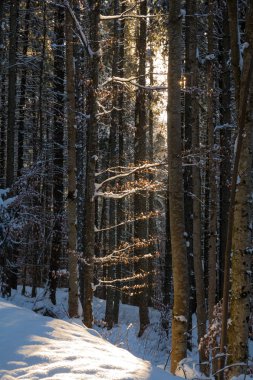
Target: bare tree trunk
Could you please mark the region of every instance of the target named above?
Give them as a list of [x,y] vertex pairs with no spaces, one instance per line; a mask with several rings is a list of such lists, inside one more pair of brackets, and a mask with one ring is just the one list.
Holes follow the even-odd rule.
[[[24,161],[24,139],[25,109],[26,98],[27,76],[27,69],[25,62],[22,74],[20,87],[21,87],[20,101],[19,105],[20,109],[20,112],[18,124],[18,175],[21,175],[21,171],[23,167]],[[22,53],[23,55],[23,59],[27,56],[29,37],[29,32],[30,10],[30,0],[26,0],[26,12],[25,17],[23,45]]]
[[[246,21],[246,33],[245,40],[250,45],[244,50],[243,65],[243,69],[240,86],[240,114],[245,111],[241,109],[243,100],[243,105],[246,109],[246,113],[244,125],[239,125],[242,129],[242,140],[237,142],[241,144],[241,150],[238,168],[234,212],[234,224],[232,242],[232,268],[231,291],[231,324],[228,331],[228,359],[229,363],[248,363],[248,342],[250,311],[250,295],[252,292],[252,279],[251,275],[252,263],[252,230],[251,226],[252,222],[252,189],[253,183],[252,179],[253,157],[253,115],[252,111],[253,107],[253,1],[250,0],[248,5]],[[240,366],[236,366],[229,369],[229,377],[239,375],[242,371]],[[249,92],[248,96],[244,99],[243,91]]]
[[[208,154],[209,177],[209,237],[208,264],[208,317],[210,322],[212,319],[214,306],[216,302],[217,276],[216,273],[216,260],[217,256],[216,252],[217,248],[217,182],[215,159],[216,154],[214,148],[215,144],[214,137],[214,117],[215,112],[214,105],[215,77],[214,79],[214,62],[211,57],[208,62],[207,105],[207,118],[208,138],[209,156]],[[214,56],[214,4],[213,0],[209,0],[208,32],[208,53],[210,57]]]
[[64,81],[65,77],[64,62],[64,7],[57,7],[55,14],[55,24],[54,28],[55,38],[54,63],[54,101],[55,99],[54,108],[53,153],[54,160],[53,177],[53,204],[54,220],[51,255],[50,262],[49,280],[50,286],[50,298],[53,304],[56,304],[57,272],[60,267],[60,257],[62,249],[63,214],[63,198],[64,188],[63,181],[64,175],[63,171],[64,143]]
[[[118,146],[119,166],[124,166],[125,162],[124,153],[124,132],[125,127],[124,110],[124,89],[120,86],[118,94],[118,109],[120,110],[118,116]],[[118,63],[119,77],[124,77],[125,36],[125,21],[124,19],[120,21],[119,32],[119,39],[118,46],[119,50],[118,55]],[[125,199],[119,199],[117,203],[117,219],[119,223],[123,222],[125,217]],[[119,304],[121,296],[120,290],[116,290],[114,306],[114,323],[117,324],[119,315]],[[117,243],[120,244],[125,240],[124,233],[126,226],[122,225],[117,228]],[[116,274],[117,278],[121,278],[122,269],[122,265],[121,263],[116,266]],[[126,10],[126,6],[125,2],[121,2],[121,12],[124,12]]]
[[40,153],[42,152],[43,144],[44,132],[45,134],[44,127],[44,115],[43,111],[44,99],[43,100],[44,72],[46,47],[47,29],[47,6],[46,2],[44,2],[42,11],[43,13],[42,26],[43,24],[43,36],[42,43],[41,58],[39,70],[39,80],[38,101],[38,115],[37,120],[38,124],[37,128],[39,135],[38,152]]
[[[148,94],[148,159],[150,163],[154,163],[154,109],[153,111],[154,103],[154,95],[151,90]],[[149,82],[150,86],[154,86],[154,47],[153,36],[151,32],[154,25],[154,20],[150,20],[149,31],[150,29],[149,44]],[[150,259],[148,263],[148,271],[149,275],[148,278],[148,301],[151,306],[154,293],[154,274],[153,276],[154,268],[154,260]],[[155,239],[156,229],[156,225],[155,218],[151,217],[148,221],[148,235],[151,239]],[[154,212],[155,206],[155,194],[152,190],[148,195],[148,209],[149,213]],[[150,182],[154,181],[154,175],[150,173],[149,178]],[[154,249],[154,245],[152,245],[149,250],[151,254]],[[153,14],[152,9],[149,13]]]
[[[147,121],[146,112],[146,97],[145,90],[139,88],[136,93],[135,116],[135,125],[136,129],[135,136],[135,165],[141,164],[146,158],[146,143],[147,145],[146,126]],[[140,24],[139,35],[137,41],[137,49],[139,56],[139,65],[138,69],[139,83],[143,86],[145,86],[146,80],[145,76],[146,72],[146,40],[147,30],[146,19],[141,19]],[[148,306],[148,298],[147,283],[142,280],[142,290],[139,291],[137,299],[139,310],[140,325],[139,336],[141,336],[149,323]],[[142,191],[140,194],[136,194],[134,198],[134,209],[136,215],[145,214],[147,209],[146,198],[146,194]],[[134,235],[135,239],[147,240],[147,221],[143,220],[137,220],[134,224]],[[136,271],[138,274],[147,273],[147,264],[145,260],[140,259],[136,267]],[[147,15],[147,1],[145,0],[140,5],[140,15]],[[143,255],[144,250],[135,248],[135,254],[141,256]],[[141,175],[136,173],[135,180],[138,181],[141,179]]]
[[182,359],[186,357],[187,345],[188,305],[188,298],[189,286],[186,247],[184,236],[185,229],[184,220],[184,199],[182,169],[181,146],[181,106],[180,97],[181,63],[181,16],[180,18],[181,5],[180,1],[174,0],[170,2],[169,25],[169,59],[168,82],[169,91],[168,94],[168,163],[169,185],[170,223],[172,254],[172,261],[174,292],[173,318],[172,325],[172,342],[171,365],[171,372],[175,373],[178,364]]
[[240,60],[240,36],[238,32],[239,28],[238,12],[238,0],[231,0],[227,2],[228,10],[229,26],[231,45],[231,60],[233,72],[234,81],[235,85],[235,95],[237,114],[239,114],[240,91],[240,79],[241,75]]
[[[188,345],[188,349],[192,350],[191,340],[192,328],[192,316],[196,310],[196,292],[194,264],[193,229],[193,225],[194,221],[193,216],[193,171],[191,155],[192,143],[192,129],[193,127],[191,119],[192,107],[192,96],[190,87],[191,85],[191,69],[192,41],[191,34],[194,33],[194,17],[191,13],[191,1],[186,1],[186,8],[187,16],[185,20],[185,25],[183,29],[183,33],[185,45],[185,69],[186,91],[182,93],[182,102],[181,106],[182,110],[182,144],[186,155],[190,155],[187,161],[188,165],[183,168],[184,172],[184,200],[185,222],[185,235],[187,243],[186,245],[188,262],[189,280],[189,309],[188,328],[189,334]],[[194,39],[195,45],[197,36],[195,34]],[[196,44],[195,49],[195,57],[196,55]]]
[[[109,143],[109,167],[116,167],[119,161],[118,148],[118,122],[119,112],[118,101],[120,88],[118,84],[115,84],[113,90],[111,119]],[[118,77],[120,74],[120,43],[124,43],[120,39],[120,34],[121,22],[118,20],[114,20],[114,33],[113,31],[114,38],[112,70],[112,76]],[[116,299],[117,289],[108,286],[106,297],[107,298],[105,319],[108,325],[108,329],[112,327],[115,319],[116,303]],[[117,204],[115,200],[111,198],[110,202],[109,223],[109,228],[117,224],[118,215],[117,214]],[[113,250],[117,247],[118,233],[117,228],[111,228],[109,231],[109,251]],[[115,279],[117,276],[116,270],[117,264],[109,266],[109,274],[110,278]],[[114,14],[117,15],[120,13],[119,0],[114,0]]]
[[227,4],[224,4],[221,0],[221,4],[223,11],[223,37],[221,43],[221,56],[222,74],[220,80],[221,84],[220,85],[222,91],[220,98],[220,106],[221,122],[222,128],[220,132],[220,152],[221,156],[220,171],[220,235],[219,260],[219,299],[222,299],[223,278],[224,270],[224,256],[227,232],[230,193],[231,169],[231,125],[231,89],[230,70],[227,64],[229,57],[230,45],[228,17]]
[[68,308],[70,317],[76,317],[78,314],[78,294],[77,271],[77,242],[76,219],[76,137],[75,114],[75,90],[74,73],[73,26],[73,21],[71,16],[66,9],[66,70],[67,92],[67,112],[68,134],[68,195],[67,199],[68,221],[68,247],[69,269],[69,293]]
[[[77,200],[76,198],[77,216],[77,247],[78,255],[81,256],[83,252],[84,242],[83,236],[84,228],[84,208],[85,186],[86,182],[85,178],[86,174],[86,161],[87,155],[86,148],[87,126],[85,102],[87,95],[86,81],[88,80],[89,76],[87,70],[87,64],[88,58],[81,45],[78,41],[77,35],[75,38],[74,50],[75,68],[75,85],[76,103],[75,107],[76,111],[76,163],[77,169],[76,178]],[[80,301],[83,308],[84,292],[84,282],[83,267],[81,263],[79,263],[78,268]],[[74,10],[78,21],[84,24],[88,16],[87,13],[87,9],[84,10],[84,19],[81,19],[80,4],[79,2],[75,2]]]
[[7,137],[7,156],[6,179],[6,183],[7,187],[11,187],[14,181],[15,177],[15,131],[16,119],[15,115],[16,109],[16,92],[17,70],[17,28],[18,18],[19,0],[10,0],[10,33],[9,56],[8,85],[8,114]]
[[[228,364],[243,363],[247,364],[249,356],[248,349],[249,324],[250,318],[250,294],[252,294],[252,279],[251,275],[252,257],[252,231],[250,227],[252,220],[252,189],[253,185],[252,176],[253,152],[253,117],[252,113],[253,101],[253,77],[251,77],[251,87],[249,97],[247,116],[247,121],[245,127],[239,166],[238,171],[238,179],[237,190],[235,198],[234,223],[232,250],[233,254],[232,259],[231,296],[231,308],[230,312],[231,324],[228,330]],[[229,369],[229,377],[235,376],[242,373],[242,369],[239,365]],[[253,12],[251,16],[253,19]]]
[[[190,0],[186,3],[188,4],[187,13],[190,15],[188,23],[189,43],[188,70],[186,71],[187,79],[187,86],[189,86],[189,120],[188,122],[191,126],[192,154],[197,158],[193,158],[194,162],[192,169],[192,181],[193,203],[193,253],[195,280],[197,316],[198,338],[198,344],[201,338],[206,334],[206,316],[205,295],[203,259],[201,244],[202,231],[201,222],[201,189],[200,166],[200,158],[197,157],[200,155],[199,128],[199,107],[198,84],[198,64],[196,55],[197,43],[197,18],[194,16],[197,10],[196,4],[196,0]],[[201,347],[200,352],[200,363],[207,359],[204,351],[204,347]]]
[[[243,69],[240,78],[240,93],[238,99],[239,99],[238,114],[238,127],[237,146],[233,171],[232,175],[231,192],[230,204],[228,220],[227,238],[226,245],[224,269],[223,303],[222,316],[222,327],[220,345],[220,352],[223,353],[227,342],[228,307],[230,284],[229,280],[230,278],[230,256],[232,248],[232,242],[235,218],[234,220],[234,214],[238,179],[240,160],[243,142],[247,107],[247,103],[249,91],[250,84],[251,86],[253,65],[251,42],[250,47],[246,51],[244,58]],[[247,11],[246,26],[248,41],[251,41],[253,32],[252,29],[252,0],[250,0],[250,4]],[[238,45],[231,39],[231,51],[234,49],[238,49]],[[219,362],[219,369],[222,369],[224,365],[224,360],[223,356]],[[230,23],[230,28],[236,28],[239,26]],[[223,379],[223,372],[220,372],[219,378]],[[237,76],[237,71],[235,69],[234,76]],[[237,12],[237,7],[233,10]]]
[[3,62],[0,66],[0,185],[5,188],[5,184],[6,158],[6,113],[5,108],[6,104],[6,72],[5,74],[6,69],[3,63],[6,58],[6,38],[3,27],[6,22],[5,18],[6,18],[5,2],[1,0],[0,5],[0,25],[2,25],[2,28],[0,28],[0,62]]
[[84,286],[83,309],[83,322],[87,327],[91,327],[93,319],[92,312],[93,286],[94,262],[95,228],[95,203],[94,199],[95,183],[95,173],[97,153],[98,126],[97,119],[97,93],[98,83],[99,61],[99,36],[98,31],[100,4],[100,0],[89,0],[89,20],[90,24],[89,29],[89,36],[92,50],[96,52],[93,56],[89,58],[88,67],[88,71],[90,76],[90,80],[87,91],[87,102],[86,111],[89,116],[87,123],[87,156],[86,179],[85,205],[84,216],[84,241],[83,266]]

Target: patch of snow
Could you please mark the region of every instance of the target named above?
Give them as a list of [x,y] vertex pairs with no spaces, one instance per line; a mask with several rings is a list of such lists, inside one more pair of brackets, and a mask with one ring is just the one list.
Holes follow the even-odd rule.
[[248,42],[244,42],[242,45],[242,50],[249,48],[250,44]]
[[187,323],[187,320],[185,316],[181,315],[179,316],[174,316],[174,318],[175,320]]
[[172,376],[157,368],[153,368],[149,362],[141,360],[122,348],[116,347],[95,335],[94,331],[77,324],[38,315],[29,310],[16,306],[7,301],[0,301],[0,334],[1,346],[5,348],[1,351],[0,362],[0,378],[5,379],[15,379],[20,378],[32,380],[37,380],[41,379],[48,380],[56,379],[61,380],[79,380],[83,379],[96,380],[102,379],[107,380],[169,380]]
[[186,10],[184,9],[180,9],[180,17],[185,17],[186,15]]
[[214,60],[215,59],[215,55],[213,53],[211,54],[206,55],[205,59],[208,61]]
[[199,365],[197,362],[190,358],[186,358],[181,361],[180,362],[177,368],[176,373],[177,376],[183,377],[189,380],[192,379],[208,379],[199,369]]

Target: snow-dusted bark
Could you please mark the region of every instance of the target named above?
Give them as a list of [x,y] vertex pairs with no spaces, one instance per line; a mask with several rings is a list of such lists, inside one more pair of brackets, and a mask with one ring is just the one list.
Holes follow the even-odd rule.
[[[87,71],[90,77],[87,81],[87,97],[86,114],[90,116],[87,120],[87,155],[86,178],[85,204],[84,207],[84,248],[82,265],[83,267],[83,283],[84,287],[83,292],[83,322],[87,327],[91,327],[93,319],[92,312],[93,287],[94,257],[95,235],[95,231],[94,227],[95,223],[95,204],[94,200],[95,184],[95,172],[97,156],[98,125],[97,118],[97,97],[98,81],[99,63],[100,59],[98,53],[88,57]],[[99,51],[99,20],[100,0],[90,1],[89,2],[89,31],[90,45],[93,51]]]
[[75,94],[74,71],[73,59],[74,55],[73,46],[73,20],[67,9],[66,14],[66,68],[67,112],[68,134],[68,195],[67,200],[68,222],[68,247],[69,269],[69,292],[68,309],[70,318],[78,315],[78,295],[77,272],[77,242],[76,219],[76,142],[75,113]]
[[[215,149],[214,128],[214,117],[215,111],[214,104],[215,78],[214,73],[215,67],[215,63],[213,59],[209,59],[207,63],[207,118],[208,140],[209,153],[208,156],[208,163],[209,195],[208,213],[209,219],[208,221],[209,225],[208,254],[208,315],[209,321],[212,320],[214,306],[216,302],[217,278],[216,270],[217,250],[217,191],[218,193],[217,184],[217,162]],[[208,55],[214,57],[214,51],[215,47],[214,38],[214,9],[215,11],[214,1],[210,0],[209,2],[208,31]]]
[[178,363],[186,356],[187,346],[188,295],[188,271],[186,249],[184,234],[185,230],[184,219],[184,199],[182,169],[181,148],[181,97],[180,90],[181,68],[181,15],[180,17],[181,2],[176,0],[170,1],[170,9],[168,30],[169,32],[169,54],[168,85],[169,89],[168,96],[168,164],[169,184],[170,224],[172,255],[172,262],[174,293],[173,317],[172,326],[172,342],[171,365],[171,372],[175,373]]
[[57,272],[60,267],[60,258],[62,250],[62,241],[64,200],[63,199],[64,185],[63,183],[64,179],[63,170],[64,164],[63,160],[64,154],[64,121],[63,117],[64,113],[64,96],[65,86],[64,82],[65,78],[64,57],[64,22],[65,20],[63,7],[57,7],[54,14],[54,48],[53,52],[54,62],[54,105],[53,128],[53,207],[54,221],[52,237],[52,244],[50,262],[49,278],[50,286],[50,298],[53,304],[56,304]]
[[[235,258],[243,249],[245,253],[248,247],[246,230],[250,227],[246,227],[249,210],[245,214],[241,212],[245,207],[246,199],[242,200],[240,192],[245,192],[246,198],[249,197],[248,191],[250,187],[250,178],[248,178],[251,168],[252,142],[251,144],[252,114],[252,110],[249,105],[252,104],[252,90],[253,54],[252,50],[253,42],[253,1],[250,0],[247,8],[246,27],[245,40],[247,43],[247,47],[244,52],[244,57],[242,71],[240,78],[240,95],[238,101],[238,132],[235,159],[232,177],[230,205],[228,220],[228,229],[225,256],[224,280],[223,295],[222,328],[220,344],[220,351],[223,352],[227,343],[227,330],[228,310],[229,292],[230,284],[229,280],[230,270],[230,259],[231,249],[235,254],[233,257],[233,267],[236,274],[235,262]],[[241,350],[232,345],[239,354],[234,354],[229,358],[234,362],[239,355],[244,356],[245,344],[248,345],[243,340],[244,332],[242,324],[240,329],[238,326],[238,334],[241,333],[238,337],[241,341]],[[242,235],[246,240],[242,243],[246,246],[239,245],[240,239],[236,232],[240,227]],[[241,297],[236,296],[236,289],[235,287],[233,299],[235,302],[244,296],[241,293]],[[221,358],[219,365],[220,369],[224,366],[224,362]],[[241,312],[235,307],[233,308],[235,314]],[[237,49],[238,46],[231,44],[231,49]],[[238,180],[243,174],[243,184]],[[246,177],[241,171],[243,167],[245,169]],[[237,26],[230,23],[230,29]],[[245,277],[241,276],[241,280],[245,282]],[[239,274],[243,272],[238,266]],[[235,318],[234,323],[240,323]],[[243,261],[245,267],[247,267],[247,263]],[[238,302],[236,307],[241,308]],[[232,335],[230,335],[230,342],[231,344]],[[246,306],[245,313],[247,308],[247,303],[243,305]],[[247,282],[243,286],[247,287]],[[234,76],[237,74],[235,70]]]
[[7,134],[7,152],[6,175],[6,183],[7,187],[11,187],[14,181],[16,175],[15,170],[15,128],[16,120],[15,116],[16,106],[16,92],[17,70],[17,41],[18,33],[17,35],[18,20],[19,0],[11,0],[10,3],[10,28],[9,51],[8,74],[8,111]]
[[221,60],[222,74],[220,79],[222,92],[220,98],[220,122],[223,127],[220,131],[220,154],[222,158],[220,165],[220,203],[219,207],[220,211],[220,231],[219,261],[219,299],[222,299],[222,291],[224,275],[224,254],[226,246],[226,240],[227,232],[230,191],[229,185],[231,180],[231,162],[232,158],[231,151],[231,147],[232,143],[231,138],[231,80],[230,68],[227,64],[229,57],[230,42],[228,16],[227,4],[222,3],[223,19],[223,34],[221,44]]
[[[135,116],[135,125],[136,129],[135,136],[135,165],[141,164],[147,158],[147,125],[146,102],[146,93],[142,88],[138,88],[136,93]],[[147,29],[146,20],[142,19],[140,22],[139,34],[137,42],[137,49],[139,61],[138,72],[140,84],[145,87],[146,81],[146,41]],[[148,306],[148,298],[147,283],[142,282],[141,286],[143,287],[139,292],[137,299],[139,308],[140,326],[139,336],[141,336],[149,323]],[[140,192],[135,194],[134,199],[134,210],[137,215],[141,213],[145,214],[147,209],[146,194]],[[134,235],[135,239],[147,239],[147,220],[136,220],[134,224]],[[148,270],[147,260],[140,260],[136,267],[136,273],[146,273]],[[140,5],[140,15],[147,15],[147,1],[145,0]],[[146,250],[136,248],[134,253],[140,257]],[[136,182],[140,181],[143,178],[141,173],[136,173],[135,178]]]
[[[201,189],[200,166],[198,160],[192,167],[192,191],[193,195],[192,199],[193,207],[193,234],[192,238],[193,246],[193,256],[194,274],[195,280],[197,317],[198,337],[199,342],[206,332],[206,317],[205,296],[204,277],[202,261],[201,234]],[[188,36],[187,40],[188,44],[187,67],[187,84],[191,90],[188,96],[188,118],[189,118],[188,122],[191,127],[191,147],[193,153],[198,152],[200,148],[199,135],[199,102],[197,90],[198,86],[198,63],[196,54],[197,48],[197,18],[193,16],[196,12],[196,0],[187,0],[187,12],[190,16],[188,22]],[[200,363],[206,359],[203,346],[201,347],[200,354]]]
[[[237,181],[237,189],[235,197],[234,222],[232,246],[232,270],[231,293],[231,322],[228,333],[228,343],[229,363],[247,363],[248,357],[248,340],[249,328],[250,306],[250,294],[252,290],[252,277],[251,273],[252,265],[252,189],[253,185],[252,176],[253,154],[253,1],[249,1],[249,5],[246,23],[246,40],[249,44],[248,48],[244,51],[244,57],[243,70],[241,82],[241,92],[245,89],[246,81],[249,82],[249,91],[245,123],[243,130],[241,152],[238,170],[238,175],[241,181]],[[229,374],[229,378],[242,372],[240,366],[230,367]],[[243,100],[243,94],[241,93],[240,99]]]

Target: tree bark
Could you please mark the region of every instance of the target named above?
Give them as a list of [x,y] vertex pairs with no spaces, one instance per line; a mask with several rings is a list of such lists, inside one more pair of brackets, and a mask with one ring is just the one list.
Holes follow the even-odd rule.
[[11,187],[14,181],[15,177],[15,132],[16,118],[15,114],[16,110],[16,92],[17,70],[17,28],[18,18],[19,0],[10,0],[10,29],[9,58],[8,81],[8,113],[7,136],[7,154],[6,177],[6,186]]
[[[54,160],[53,177],[53,205],[54,221],[51,252],[49,278],[50,290],[50,298],[53,304],[56,304],[57,272],[60,267],[60,256],[62,251],[63,211],[63,202],[64,184],[63,186],[64,175],[63,171],[64,143],[64,93],[65,87],[64,82],[65,78],[64,61],[64,7],[57,7],[55,14],[55,24],[54,29],[55,37],[54,64],[54,118],[53,141],[53,156]],[[62,4],[63,6],[63,0],[61,0]]]
[[[234,166],[232,175],[231,192],[229,213],[228,220],[227,240],[226,243],[224,275],[223,298],[222,321],[222,327],[220,345],[220,352],[223,353],[227,343],[228,306],[230,285],[230,278],[229,274],[230,270],[230,256],[232,248],[232,243],[235,219],[234,214],[237,189],[238,175],[239,171],[240,159],[242,152],[243,143],[245,126],[245,122],[247,107],[249,91],[252,79],[253,62],[252,55],[252,37],[253,33],[252,14],[252,9],[253,5],[252,0],[250,0],[247,12],[246,25],[246,33],[247,43],[249,40],[249,47],[245,50],[245,54],[240,82],[240,89],[238,113],[238,128],[237,145]],[[219,362],[219,369],[221,370],[224,365],[224,357]],[[238,45],[231,45],[231,49],[237,49]],[[230,24],[230,28],[237,28],[237,25]],[[220,372],[220,378],[223,378],[223,372]]]
[[[244,100],[243,106],[248,108],[246,110],[245,125],[241,125],[242,129],[242,140],[237,142],[241,144],[241,151],[238,169],[237,184],[235,198],[233,235],[232,240],[232,267],[231,290],[231,323],[228,330],[228,344],[229,364],[234,363],[243,363],[247,364],[248,358],[248,343],[250,308],[250,295],[252,291],[251,269],[252,263],[252,190],[253,183],[252,178],[253,156],[253,52],[253,1],[251,0],[248,5],[246,23],[246,33],[245,40],[249,45],[244,51],[242,76],[240,86],[240,109]],[[229,369],[229,377],[239,375],[242,371],[239,365]],[[248,102],[243,95],[243,91],[249,92],[248,97]],[[247,105],[245,106],[245,100]]]
[[[136,93],[135,116],[135,125],[136,129],[135,136],[135,165],[139,165],[145,161],[147,155],[146,151],[147,139],[147,130],[146,99],[145,90],[139,88]],[[146,83],[146,40],[147,30],[146,19],[140,19],[140,25],[139,34],[137,42],[137,51],[139,58],[138,74],[139,78],[139,83],[144,87]],[[137,300],[139,308],[139,315],[140,323],[139,336],[141,336],[149,323],[148,306],[148,294],[147,283],[142,280],[141,284],[142,290],[139,290]],[[141,191],[140,194],[136,194],[134,198],[134,208],[135,214],[139,216],[142,212],[145,214],[147,209],[146,196],[145,192]],[[137,220],[134,224],[134,236],[136,243],[138,239],[147,240],[147,220]],[[147,273],[148,267],[146,262],[141,258],[136,268],[136,272],[139,274]],[[145,16],[147,13],[147,1],[145,0],[140,5],[140,14]],[[134,253],[139,256],[143,255],[144,250],[136,248]],[[141,180],[141,174],[137,173],[135,177],[136,182]]]
[[74,72],[73,25],[73,21],[71,16],[66,9],[66,61],[67,103],[67,113],[68,135],[68,195],[67,199],[68,221],[68,244],[69,278],[69,293],[68,306],[69,314],[70,318],[78,316],[78,294],[77,271],[77,242],[76,219],[76,134],[75,111],[75,91]]
[[[119,84],[114,84],[113,89],[112,109],[111,116],[110,134],[109,141],[109,167],[116,167],[119,163],[119,148],[118,139],[119,111],[120,107],[118,105],[119,94],[121,90]],[[108,287],[106,297],[107,295],[106,312],[105,319],[109,328],[113,327],[114,321],[118,319],[117,314],[118,314],[117,309],[119,306],[119,292],[116,288]],[[120,61],[123,57],[120,57],[120,44],[124,42],[120,40],[121,28],[121,20],[115,20],[113,30],[114,42],[113,51],[112,76],[120,77]],[[111,198],[109,208],[110,208],[109,217],[109,226],[111,227],[117,224],[118,217],[117,208],[117,201]],[[116,249],[118,238],[118,228],[111,228],[109,231],[109,251]],[[117,264],[109,266],[109,272],[110,278],[115,279],[117,276]],[[120,12],[119,0],[114,0],[114,15],[118,15]]]
[[227,2],[228,10],[229,25],[231,45],[231,61],[232,65],[233,75],[235,86],[235,95],[237,114],[239,114],[240,92],[240,80],[241,76],[240,59],[240,35],[238,31],[239,26],[238,13],[238,0],[231,0]]
[[220,231],[219,264],[219,299],[222,299],[222,292],[224,276],[223,277],[224,269],[224,256],[227,232],[228,217],[230,196],[231,168],[231,142],[231,89],[230,70],[227,64],[229,57],[230,44],[228,19],[227,4],[224,4],[221,0],[221,6],[223,10],[223,34],[221,44],[221,56],[222,74],[220,80],[221,93],[220,98],[220,111],[221,117],[220,121],[222,128],[220,132],[220,152],[221,156],[220,171]]
[[0,66],[0,185],[5,189],[6,171],[6,113],[5,109],[6,105],[6,72],[5,65],[3,65],[4,59],[6,59],[6,38],[3,27],[6,22],[6,17],[5,2],[1,0],[0,5],[0,24],[2,27],[0,30],[0,62],[3,62]]
[[[192,119],[192,92],[191,94],[192,66],[191,58],[192,52],[192,35],[194,32],[194,28],[195,18],[191,11],[192,6],[190,1],[186,1],[186,8],[187,16],[185,20],[185,28],[183,29],[185,34],[185,79],[186,91],[182,93],[182,121],[183,119],[182,128],[182,142],[185,155],[189,155],[187,161],[187,165],[183,168],[184,172],[184,199],[185,221],[185,235],[187,243],[186,245],[188,262],[189,280],[189,309],[188,328],[189,332],[188,349],[192,350],[191,342],[192,342],[191,336],[192,332],[192,316],[196,310],[196,292],[194,264],[193,230],[193,225],[194,221],[193,216],[193,171],[191,154],[192,152],[192,131],[193,127],[191,117]],[[195,45],[197,36],[195,34],[194,39]],[[196,59],[196,44],[194,54]]]
[[[18,175],[21,175],[21,171],[23,167],[24,161],[24,137],[25,129],[24,131],[25,121],[25,108],[26,98],[27,76],[27,67],[25,62],[24,66],[21,79],[21,85],[20,83],[21,90],[19,106],[20,110],[18,125]],[[27,56],[29,37],[29,32],[30,10],[30,0],[26,0],[26,10],[24,27],[23,48],[22,50],[23,58]]]
[[90,76],[89,81],[87,81],[87,97],[86,112],[89,117],[87,121],[87,155],[86,178],[85,206],[84,215],[84,238],[83,269],[84,282],[83,303],[83,322],[87,327],[91,327],[93,319],[92,312],[93,286],[94,262],[95,228],[95,203],[94,199],[95,185],[95,173],[97,154],[98,125],[97,118],[97,94],[98,88],[99,58],[99,35],[98,30],[100,6],[100,0],[89,0],[89,35],[91,48],[95,54],[88,59],[88,72]]
[[216,301],[217,279],[216,269],[217,249],[217,187],[216,162],[215,158],[216,154],[215,150],[214,131],[214,119],[215,115],[214,100],[215,85],[214,70],[214,58],[210,58],[214,55],[214,4],[213,0],[209,0],[208,33],[208,49],[209,59],[207,67],[208,67],[207,92],[207,117],[208,139],[208,144],[209,152],[208,156],[209,178],[209,236],[208,263],[208,318],[211,322],[213,315],[213,311]]
[[180,91],[181,69],[181,2],[174,0],[170,2],[169,23],[169,44],[168,91],[168,164],[169,186],[170,222],[171,241],[172,251],[172,261],[174,292],[173,319],[172,324],[172,342],[171,365],[171,372],[175,373],[178,364],[182,359],[186,357],[187,345],[188,307],[188,291],[189,286],[186,247],[184,236],[185,231],[184,218],[184,199],[182,169],[181,146],[181,100]]
[[[200,339],[206,334],[206,317],[205,294],[203,260],[201,241],[202,236],[201,217],[201,188],[200,165],[200,158],[197,157],[200,155],[199,128],[199,106],[198,83],[198,63],[196,55],[197,43],[197,18],[194,16],[197,10],[196,1],[194,0],[189,0],[187,3],[187,14],[191,15],[188,22],[189,43],[188,68],[186,72],[187,78],[187,85],[189,93],[189,111],[189,118],[188,122],[191,126],[192,154],[197,158],[193,158],[194,162],[192,169],[193,217],[193,253],[196,295],[197,320],[198,334],[198,343],[200,343]],[[204,347],[201,347],[200,352],[200,363],[207,359],[205,353]]]

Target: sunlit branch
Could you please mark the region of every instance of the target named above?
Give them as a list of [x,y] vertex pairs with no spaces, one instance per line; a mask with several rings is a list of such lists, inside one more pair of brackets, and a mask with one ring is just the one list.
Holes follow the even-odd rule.
[[101,183],[96,183],[95,186],[96,192],[97,192],[106,184],[110,182],[119,178],[124,178],[131,175],[140,170],[149,168],[156,167],[161,165],[163,165],[159,163],[155,163],[153,164],[146,164],[135,167],[132,169],[131,169],[126,173],[121,173],[109,178],[108,178]]
[[165,86],[145,86],[140,84],[135,81],[138,78],[136,77],[123,78],[114,76],[110,78],[105,82],[101,85],[103,86],[107,85],[109,83],[113,83],[115,82],[124,85],[130,84],[138,88],[140,88],[146,91],[167,91],[169,87]]
[[105,228],[99,229],[95,229],[95,232],[99,232],[108,231],[112,229],[117,228],[128,223],[132,223],[135,221],[142,220],[146,220],[152,218],[157,217],[161,215],[161,212],[159,211],[151,211],[150,213],[146,214],[142,214],[133,218],[127,220],[115,225]]
[[64,4],[71,16],[74,22],[79,33],[79,36],[82,43],[87,53],[90,57],[93,57],[95,55],[100,55],[100,53],[99,51],[95,52],[92,50],[89,42],[81,26],[72,9],[69,4],[68,0],[64,0]]

